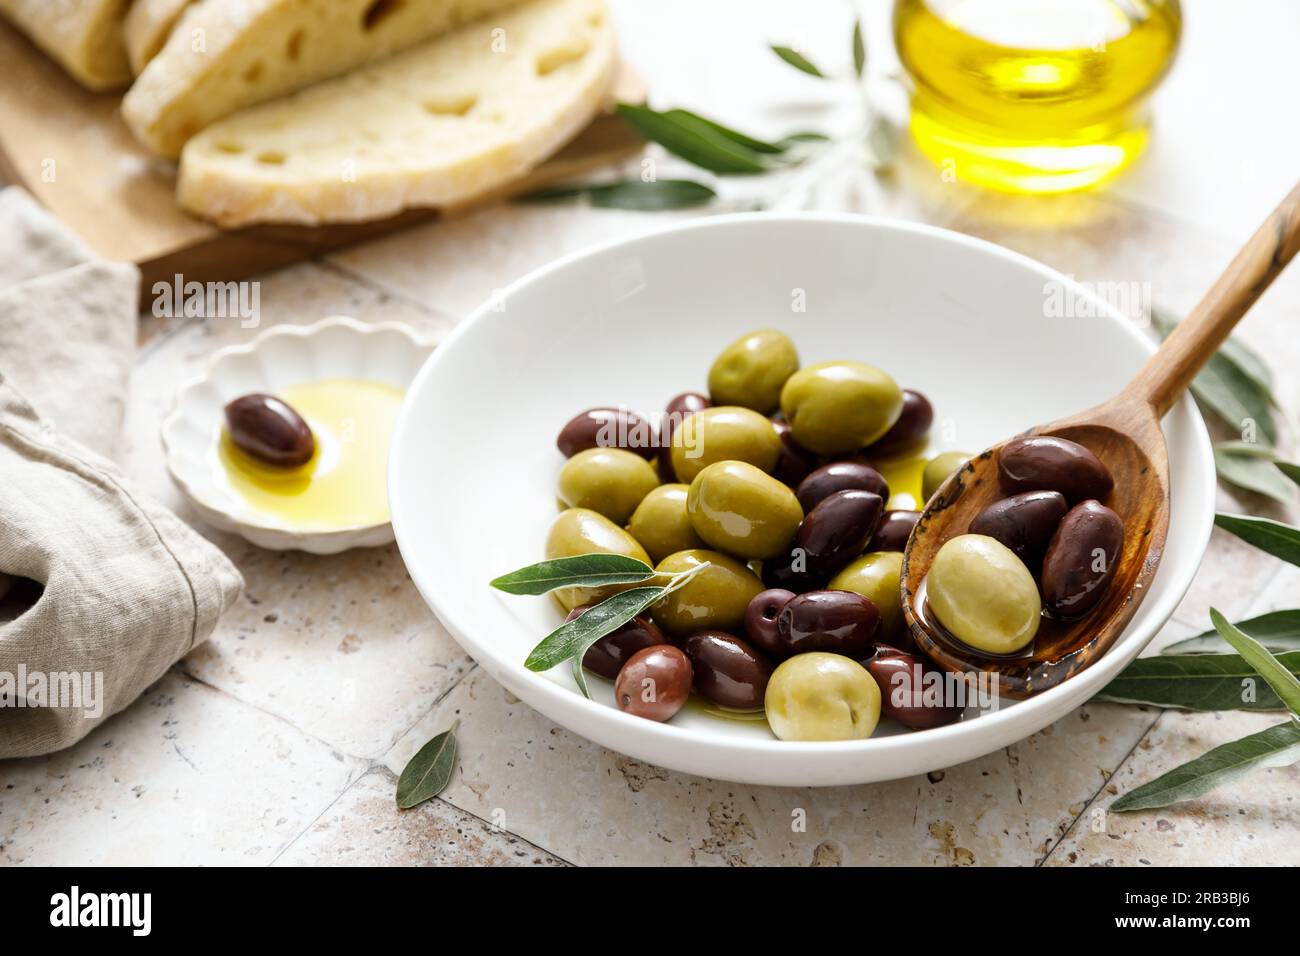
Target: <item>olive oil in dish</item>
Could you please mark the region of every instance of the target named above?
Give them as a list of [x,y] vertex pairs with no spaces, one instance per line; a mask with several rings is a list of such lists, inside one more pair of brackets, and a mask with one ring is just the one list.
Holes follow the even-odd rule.
[[258,460],[236,446],[224,427],[215,448],[214,463],[220,485],[263,521],[300,530],[328,530],[381,524],[390,520],[386,484],[388,455],[392,433],[404,394],[403,390],[376,381],[336,379],[302,383],[282,390],[279,396],[305,419],[315,438],[315,451],[306,463],[292,468],[277,467]]
[[921,151],[958,179],[1006,191],[1038,193],[1088,189],[1108,180],[1130,164],[1144,150],[1150,133],[1145,101],[1172,63],[1181,33],[1181,10],[1178,0],[897,0],[894,10],[894,34],[899,56],[913,83],[911,130]]

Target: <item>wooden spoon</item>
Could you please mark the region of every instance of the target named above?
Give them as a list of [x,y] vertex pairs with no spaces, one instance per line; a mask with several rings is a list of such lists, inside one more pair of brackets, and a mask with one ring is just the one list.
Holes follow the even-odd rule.
[[1124,522],[1125,537],[1115,576],[1098,606],[1075,623],[1044,619],[1035,638],[1025,652],[1005,657],[991,656],[963,644],[939,628],[925,608],[923,585],[938,549],[950,538],[967,532],[971,520],[987,506],[1005,496],[998,481],[998,458],[1003,442],[974,457],[954,473],[929,500],[909,540],[901,569],[903,612],[915,644],[938,665],[972,679],[979,671],[996,675],[999,695],[1021,699],[1055,686],[1100,658],[1119,637],[1148,591],[1164,550],[1169,520],[1168,454],[1160,420],[1250,307],[1300,248],[1300,188],[1298,184],[1250,239],[1194,310],[1184,319],[1120,394],[1093,409],[1022,433],[1063,437],[1088,447],[1110,469],[1115,487],[1103,503],[1114,510]]

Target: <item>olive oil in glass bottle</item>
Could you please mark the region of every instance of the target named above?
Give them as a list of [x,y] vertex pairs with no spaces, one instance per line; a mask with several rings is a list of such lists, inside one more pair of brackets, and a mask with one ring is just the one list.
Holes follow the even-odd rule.
[[1171,65],[1182,29],[1179,0],[896,0],[893,21],[895,43],[913,86],[911,131],[921,150],[957,178],[1001,190],[1032,193],[1059,192],[1094,187],[1119,173],[1141,153],[1148,140],[1147,98]]

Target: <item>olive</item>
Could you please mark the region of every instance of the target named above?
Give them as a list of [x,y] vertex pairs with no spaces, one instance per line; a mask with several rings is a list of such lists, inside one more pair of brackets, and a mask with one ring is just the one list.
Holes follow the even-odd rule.
[[827,464],[810,473],[798,486],[797,497],[805,512],[810,512],[824,499],[835,492],[853,489],[869,491],[888,501],[890,492],[887,482],[876,469],[862,462],[850,461],[841,461]]
[[761,559],[776,556],[788,549],[804,515],[794,494],[789,488],[755,466],[739,461],[722,461],[708,466],[697,475],[690,485],[687,510],[696,533],[710,546],[743,559]]
[[673,469],[678,481],[689,483],[708,465],[721,461],[733,460],[746,462],[769,474],[775,466],[782,448],[780,438],[769,419],[750,409],[734,406],[717,406],[701,410],[685,418],[673,432],[671,454]]
[[991,536],[1008,547],[1031,569],[1038,567],[1049,542],[1068,509],[1065,497],[1057,491],[1032,491],[1011,496],[987,506],[970,522],[969,533]]
[[570,458],[582,451],[595,448],[618,448],[632,451],[646,459],[653,459],[657,452],[657,443],[651,424],[629,409],[612,407],[598,407],[585,410],[572,418],[561,430],[556,441],[557,447],[565,457]]
[[819,567],[814,567],[809,564],[807,553],[802,548],[794,547],[789,551],[769,560],[762,561],[761,574],[763,582],[770,589],[785,589],[798,593],[802,593],[820,588],[828,578],[829,572]]
[[705,545],[693,529],[687,509],[689,486],[678,483],[661,485],[651,490],[642,500],[630,518],[627,530],[645,549],[653,561],[657,562],[677,551],[701,548]]
[[617,673],[615,684],[615,702],[619,709],[632,715],[662,722],[668,720],[678,712],[688,699],[693,683],[693,667],[688,657],[677,647],[667,644],[643,648],[635,653]]
[[1118,514],[1095,500],[1087,500],[1073,507],[1061,521],[1048,545],[1043,563],[1041,578],[1044,601],[1049,613],[1061,618],[1077,618],[1092,610],[1100,601],[1115,575],[1124,540],[1124,526]]
[[869,600],[879,613],[881,627],[879,638],[884,641],[901,645],[910,644],[905,625],[901,602],[900,579],[903,555],[895,550],[868,553],[853,561],[831,579],[826,586],[828,589],[853,592]]
[[868,551],[904,551],[911,532],[920,517],[920,511],[904,510],[891,510],[885,512],[868,547]]
[[763,589],[762,582],[746,565],[727,555],[711,550],[687,550],[670,555],[656,565],[659,572],[676,573],[691,570],[706,562],[710,565],[688,582],[659,601],[653,611],[654,620],[668,632],[678,636],[705,629],[736,630],[741,628],[749,602]]
[[661,476],[667,481],[671,481],[674,476],[671,454],[671,438],[678,424],[688,416],[711,406],[708,397],[696,392],[684,392],[672,398],[666,406],[660,429],[659,468]]
[[788,601],[781,610],[777,622],[779,650],[776,656],[783,657],[813,651],[825,651],[858,658],[869,648],[880,626],[880,615],[873,603],[859,594],[840,590],[818,590],[799,595]]
[[960,451],[948,451],[940,454],[929,460],[924,469],[922,477],[922,493],[924,500],[928,502],[947,479],[967,462],[971,457],[968,453]]
[[659,485],[659,477],[648,461],[629,451],[615,448],[591,448],[577,453],[564,464],[558,477],[558,496],[566,507],[589,509],[601,514],[617,524],[624,524],[647,494]]
[[817,457],[794,440],[788,421],[778,412],[771,419],[773,425],[783,445],[772,475],[792,488],[798,486],[817,466]]
[[721,630],[702,630],[689,635],[681,645],[694,668],[694,688],[697,693],[720,706],[736,710],[755,710],[762,707],[772,667],[765,657],[740,639]]
[[[550,559],[594,553],[609,553],[625,555],[651,564],[649,557],[639,543],[623,529],[596,512],[584,509],[570,509],[561,513],[555,520],[548,534],[545,545],[545,558]],[[606,585],[600,588],[561,588],[550,592],[566,612],[579,605],[598,603],[613,594],[637,585]]]
[[851,489],[836,492],[823,500],[805,516],[798,529],[794,544],[806,553],[809,565],[826,574],[833,574],[863,552],[875,532],[883,510],[882,496],[867,491]]
[[1040,623],[1041,605],[1037,584],[1026,566],[1004,545],[990,537],[966,533],[946,541],[936,555],[927,576],[927,603],[939,621],[953,636],[974,649],[992,654],[1010,654],[1028,645],[1033,639]]
[[881,707],[881,694],[876,682],[862,665],[846,657],[831,653],[815,652],[794,656],[781,663],[771,675],[765,697],[766,717],[773,732],[780,740],[821,741],[852,740],[869,738],[878,723]]
[[1052,436],[1035,436],[1008,441],[999,452],[999,478],[1003,489],[1010,493],[1040,490],[1060,491],[1071,505],[1087,499],[1103,499],[1113,488],[1113,479],[1105,465],[1086,447],[1070,440]]
[[902,392],[902,410],[897,420],[888,432],[866,449],[865,453],[878,457],[891,457],[910,451],[917,451],[925,446],[934,417],[933,408],[929,400],[920,392],[905,388]]
[[829,455],[853,452],[879,439],[894,425],[902,410],[902,394],[896,382],[880,369],[860,362],[828,362],[801,369],[790,377],[782,390],[780,403],[782,411],[791,424],[793,436],[802,446],[818,454]]
[[[647,617],[638,616],[601,638],[588,648],[582,660],[583,667],[602,677],[612,679],[616,677],[623,664],[635,653],[648,647],[669,643],[657,625]],[[573,620],[589,609],[590,605],[574,607],[567,615],[566,622]]]
[[928,729],[954,722],[961,717],[963,709],[950,699],[947,689],[948,683],[942,671],[926,660],[885,645],[877,645],[874,655],[862,662],[878,685],[881,695],[881,711],[888,717],[912,729]]
[[259,461],[278,467],[295,467],[307,463],[315,453],[315,440],[310,428],[298,412],[282,400],[268,394],[252,393],[233,400],[224,407],[225,418],[231,441],[239,449]]
[[753,598],[747,608],[744,623],[745,633],[751,644],[767,654],[779,655],[784,645],[780,641],[777,624],[781,611],[788,602],[796,596],[795,592],[779,588],[771,588],[761,592]]
[[768,414],[779,406],[782,386],[799,368],[799,359],[794,343],[786,334],[770,330],[762,330],[746,334],[729,345],[713,363],[708,376],[708,386],[712,402],[721,405],[738,405]]

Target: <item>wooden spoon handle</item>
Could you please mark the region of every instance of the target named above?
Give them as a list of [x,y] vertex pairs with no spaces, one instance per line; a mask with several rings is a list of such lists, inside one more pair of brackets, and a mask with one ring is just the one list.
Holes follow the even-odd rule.
[[1129,385],[1127,392],[1149,403],[1160,418],[1165,414],[1204,365],[1215,353],[1244,314],[1300,249],[1300,184],[1296,185],[1248,241],[1209,291],[1140,370]]

